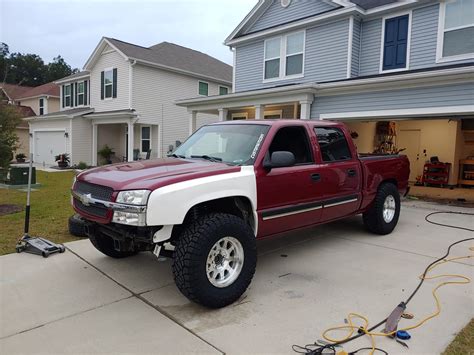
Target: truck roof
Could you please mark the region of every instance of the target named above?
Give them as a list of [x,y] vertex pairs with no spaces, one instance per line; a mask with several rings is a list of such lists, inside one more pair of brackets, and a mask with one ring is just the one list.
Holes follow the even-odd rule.
[[211,124],[214,125],[221,125],[219,124],[232,125],[253,124],[262,125],[277,126],[290,124],[295,125],[305,125],[308,123],[316,123],[321,126],[340,126],[342,123],[334,121],[318,120],[311,120],[289,119],[266,119],[262,120],[254,119],[248,119],[246,120],[238,120],[218,122]]

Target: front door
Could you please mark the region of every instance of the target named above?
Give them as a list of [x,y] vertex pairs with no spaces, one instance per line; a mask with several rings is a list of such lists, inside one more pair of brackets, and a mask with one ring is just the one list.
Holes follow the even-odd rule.
[[397,141],[397,145],[399,149],[406,149],[400,154],[404,154],[408,157],[410,164],[410,171],[409,182],[415,182],[417,176],[421,175],[420,152],[420,144],[421,130],[417,129],[412,130],[400,130]]
[[309,225],[320,222],[322,205],[320,201],[323,193],[320,181],[320,168],[315,163],[307,129],[304,125],[281,127],[274,136],[266,154],[266,159],[270,158],[271,154],[276,151],[288,151],[294,153],[296,160],[296,165],[289,167],[283,167],[266,170],[260,167],[257,179],[257,192],[259,223],[259,236],[266,236]]

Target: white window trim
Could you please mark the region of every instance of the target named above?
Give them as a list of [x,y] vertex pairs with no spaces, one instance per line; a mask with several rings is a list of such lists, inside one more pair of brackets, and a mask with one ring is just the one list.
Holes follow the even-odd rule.
[[[150,149],[152,149],[152,126],[148,125],[143,125],[141,126],[140,127],[140,153],[147,153],[147,151],[142,151],[142,144],[143,140],[148,140],[150,144],[149,145]],[[143,139],[142,134],[142,129],[148,127],[150,130],[150,138],[148,139]],[[127,129],[126,134],[128,134],[128,126]]]
[[236,119],[240,117],[245,117],[245,119],[248,119],[248,112],[241,112],[239,113],[233,113],[231,114],[231,118],[232,120]]
[[282,118],[282,114],[283,110],[267,110],[269,111],[264,111],[264,118],[265,120],[265,116],[275,115],[279,115],[280,120]]
[[[39,106],[38,104],[39,110],[39,115],[45,115],[47,114],[47,101],[46,97],[40,97],[38,100]],[[43,101],[43,105],[41,107],[41,100]],[[41,114],[41,109],[43,109],[43,113]]]
[[[304,77],[305,61],[306,37],[306,30],[300,30],[294,32],[288,33],[284,35],[279,36],[265,39],[264,43],[263,64],[262,83],[269,83],[277,81],[288,80],[296,78],[300,78]],[[290,75],[286,75],[286,61],[287,55],[286,51],[287,45],[287,37],[291,35],[297,34],[298,33],[303,33],[303,51],[301,52],[291,54],[291,56],[301,54],[303,55],[302,62],[302,73]],[[279,58],[280,60],[279,77],[266,79],[265,76],[265,67],[266,61],[272,60]],[[278,37],[280,40],[280,56],[272,58],[266,58],[266,45],[267,41],[277,39]]]
[[[209,95],[210,87],[209,82],[204,81],[200,80],[198,82],[198,95],[203,97],[207,97],[211,95]],[[207,89],[208,87],[207,94],[208,95],[203,95],[199,93],[199,91],[200,83],[204,83],[207,84]]]
[[[85,88],[86,82],[84,81],[81,81],[77,82],[78,91],[79,89],[79,84],[82,83],[83,85],[83,93],[82,91],[83,99],[83,104],[81,105],[78,104],[79,92],[76,93],[76,99],[75,101],[76,105],[74,106],[79,107],[83,107],[85,106],[84,101],[85,103]],[[105,91],[104,93],[104,99],[105,97]]]
[[226,88],[227,90],[227,94],[231,93],[230,92],[230,88],[228,86],[220,85],[218,86],[219,94],[220,95],[221,95],[220,93],[220,89],[222,88]]
[[[104,85],[103,89],[104,95],[104,100],[110,100],[114,99],[113,96],[114,87],[113,86],[113,73],[114,67],[108,67],[110,68],[106,68],[103,70],[104,74]],[[107,85],[111,85],[110,86],[112,87],[111,93],[111,97],[106,97],[106,86],[107,86],[105,82],[105,73],[109,71],[113,72],[112,73],[112,83]]]
[[[65,89],[64,96],[64,107],[69,107],[69,108],[73,107],[72,104],[72,93],[71,84],[66,84],[64,88]],[[69,97],[70,99],[69,105],[66,104],[66,98]],[[70,90],[69,96],[67,93],[66,95],[67,89],[69,86],[69,92]]]
[[[474,59],[474,53],[469,53],[458,55],[443,57],[444,33],[446,32],[444,27],[446,11],[446,2],[442,1],[439,6],[438,31],[437,37],[436,58],[436,63],[440,63],[447,62],[470,59]],[[448,30],[455,30],[469,27],[473,27],[470,25],[466,25],[464,26],[460,26],[452,28]]]
[[[410,61],[411,43],[412,17],[412,11],[401,12],[382,17],[382,33],[381,38],[379,68],[379,73],[389,73],[394,72],[405,71],[410,68]],[[384,48],[385,29],[386,25],[386,20],[398,17],[408,15],[407,45],[406,56],[406,64],[404,68],[400,68],[387,70],[383,70]]]

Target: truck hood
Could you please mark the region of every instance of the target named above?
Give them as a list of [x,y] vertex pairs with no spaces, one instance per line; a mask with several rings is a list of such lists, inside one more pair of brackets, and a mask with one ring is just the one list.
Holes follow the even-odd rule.
[[175,183],[203,177],[240,171],[240,166],[232,166],[222,163],[211,162],[200,159],[190,159],[165,158],[161,159],[157,159],[109,165],[88,170],[78,175],[77,180],[110,187],[116,191],[142,189],[154,190],[161,187]]

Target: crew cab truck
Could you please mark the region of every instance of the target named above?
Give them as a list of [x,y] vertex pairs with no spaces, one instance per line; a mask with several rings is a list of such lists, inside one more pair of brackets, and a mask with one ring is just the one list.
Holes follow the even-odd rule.
[[176,284],[181,292],[191,300],[211,308],[223,307],[236,301],[247,289],[255,272],[257,259],[256,239],[271,237],[285,232],[329,222],[360,213],[369,232],[386,235],[394,230],[400,213],[400,195],[406,193],[408,188],[409,162],[406,156],[398,155],[377,156],[373,155],[359,156],[346,127],[341,123],[310,120],[247,120],[225,122],[204,126],[197,131],[167,158],[109,165],[85,171],[78,175],[73,185],[72,192],[74,209],[84,220],[86,233],[95,247],[104,254],[116,258],[128,257],[143,250],[174,258],[172,268]]

